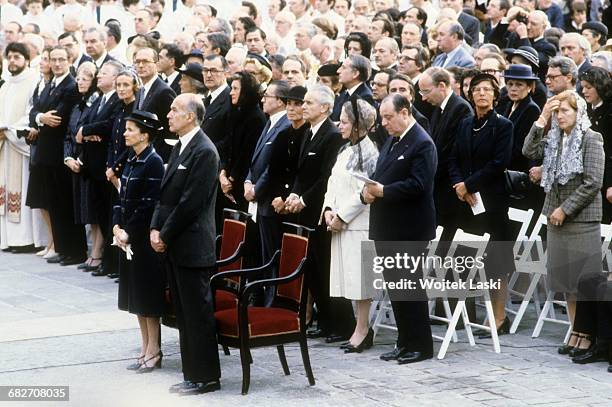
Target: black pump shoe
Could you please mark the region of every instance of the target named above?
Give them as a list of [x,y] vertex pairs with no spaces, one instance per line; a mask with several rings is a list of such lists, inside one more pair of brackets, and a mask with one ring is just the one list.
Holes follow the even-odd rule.
[[[509,334],[510,328],[510,321],[507,315],[501,325],[497,328],[497,334],[498,336],[502,335]],[[483,339],[490,338],[492,337],[492,333],[486,330],[479,330],[474,333],[474,335],[478,336],[479,339]]]
[[361,353],[364,349],[369,349],[373,346],[373,342],[374,332],[371,327],[366,336],[360,344],[356,346],[354,346],[349,343],[349,345],[345,348],[344,353]]

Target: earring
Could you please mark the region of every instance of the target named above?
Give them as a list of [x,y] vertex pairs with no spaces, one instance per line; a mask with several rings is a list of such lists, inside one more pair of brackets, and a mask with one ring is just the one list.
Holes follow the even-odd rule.
[[144,142],[144,138],[140,138],[140,142]]

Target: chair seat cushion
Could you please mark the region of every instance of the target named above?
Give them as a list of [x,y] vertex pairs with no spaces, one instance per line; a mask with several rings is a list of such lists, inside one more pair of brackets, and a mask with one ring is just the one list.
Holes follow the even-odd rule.
[[232,308],[235,309],[237,304],[237,299],[232,293],[225,291],[221,290],[217,290],[215,294],[215,310],[217,311],[224,310]]
[[[289,333],[299,332],[299,320],[298,313],[287,309],[268,307],[248,307],[249,325],[249,337],[268,336]],[[217,323],[217,328],[220,335],[238,337],[238,317],[236,306],[232,309],[221,310],[214,313]]]

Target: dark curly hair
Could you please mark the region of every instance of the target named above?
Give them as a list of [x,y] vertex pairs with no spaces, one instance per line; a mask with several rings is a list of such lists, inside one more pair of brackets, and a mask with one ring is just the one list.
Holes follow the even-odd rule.
[[579,78],[582,81],[588,82],[590,84],[596,89],[597,93],[602,100],[606,102],[612,101],[612,76],[606,69],[598,67],[591,67],[580,75]]
[[352,32],[346,37],[344,47],[346,55],[348,55],[348,47],[351,42],[356,42],[360,43],[362,55],[369,59],[371,53],[372,45],[370,41],[365,33],[357,32]]

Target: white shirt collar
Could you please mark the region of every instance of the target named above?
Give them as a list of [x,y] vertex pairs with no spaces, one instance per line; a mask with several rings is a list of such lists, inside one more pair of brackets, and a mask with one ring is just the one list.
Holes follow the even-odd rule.
[[179,136],[179,140],[181,144],[179,154],[180,155],[193,138],[198,132],[200,129],[197,125],[196,127],[184,135],[183,136]]
[[224,82],[220,87],[211,92],[210,93],[211,99],[210,103],[212,103],[225,89],[225,88],[229,86]]
[[348,94],[351,96],[363,82],[359,82],[358,84],[349,89],[347,89]]
[[443,112],[445,108],[448,103],[449,100],[453,93],[452,89],[442,102],[440,106],[441,111]]
[[597,105],[593,105],[592,108],[594,110],[602,106],[604,102],[603,101],[602,99]]
[[400,136],[398,142],[402,140],[406,134],[410,131],[416,122],[416,119],[413,119],[412,123],[408,126],[406,130]]
[[144,92],[143,93],[143,97],[147,97],[146,96],[150,90],[153,84],[157,78],[157,76],[154,76],[151,80],[143,85]]
[[68,71],[63,75],[59,77],[55,77],[53,80],[56,87],[57,86],[69,75],[70,75],[70,72]]
[[103,94],[103,98],[105,98],[105,101],[108,102],[108,101],[112,96],[115,92],[115,89],[112,89],[112,90],[108,92]]
[[313,139],[325,121],[327,119],[323,119],[322,121],[314,125],[311,125],[312,136],[311,139]]
[[270,129],[274,127],[278,122],[278,121],[282,119],[282,118],[286,113],[285,109],[271,115],[269,119],[270,119]]
[[102,65],[107,55],[107,53],[108,52],[104,51],[101,57],[95,61],[95,64],[98,69],[101,68]]
[[422,74],[420,73],[418,74],[413,78],[411,78],[411,80],[413,84],[413,85],[417,85],[420,78]]
[[181,72],[179,72],[175,70],[173,73],[168,76],[166,76],[166,78],[168,85],[172,84],[176,78],[179,74]]

